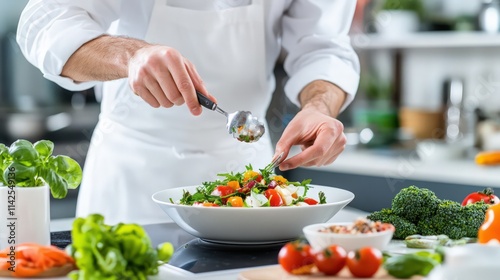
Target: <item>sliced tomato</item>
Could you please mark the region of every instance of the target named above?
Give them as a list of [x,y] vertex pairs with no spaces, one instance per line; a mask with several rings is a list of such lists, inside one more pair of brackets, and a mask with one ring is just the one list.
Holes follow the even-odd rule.
[[270,206],[275,207],[284,205],[283,204],[283,200],[282,198],[276,189],[267,189],[264,193],[265,196],[269,201]]
[[288,272],[292,274],[308,274],[312,273],[312,269],[314,266],[314,256],[311,249],[310,245],[297,241],[293,241],[285,244],[280,250],[278,256],[278,261],[282,268]]
[[217,186],[211,194],[211,195],[215,196],[219,196],[222,198],[221,200],[223,204],[226,204],[227,200],[227,197],[234,193],[235,191],[232,187],[228,186]]
[[316,199],[310,198],[306,197],[308,198],[304,198],[304,202],[308,204],[309,205],[314,205],[318,204],[318,201],[314,200]]

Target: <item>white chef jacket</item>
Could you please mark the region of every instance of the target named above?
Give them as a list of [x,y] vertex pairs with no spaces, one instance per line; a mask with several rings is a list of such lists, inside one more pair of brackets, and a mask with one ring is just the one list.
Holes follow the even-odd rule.
[[[282,46],[287,54],[284,64],[285,70],[290,77],[285,86],[285,93],[292,102],[299,106],[298,95],[303,87],[314,80],[320,79],[335,83],[349,95],[341,110],[345,109],[353,99],[359,83],[359,64],[357,56],[351,46],[348,34],[356,2],[351,0],[270,0],[265,3],[267,74],[271,75]],[[22,14],[18,27],[17,40],[23,53],[29,61],[40,69],[46,78],[69,90],[77,91],[87,89],[99,84],[99,81],[77,83],[60,75],[64,65],[69,58],[81,45],[103,34],[122,35],[140,39],[144,38],[153,6],[154,0],[30,0]],[[250,0],[174,0],[171,5],[179,5],[190,8],[197,7],[201,9],[222,9],[245,4]],[[102,94],[97,87],[97,94]]]
[[[355,2],[342,1],[188,0],[85,0],[29,1],[21,17],[17,38],[23,52],[33,64],[39,67],[47,78],[70,90],[81,90],[97,85],[97,93],[103,97],[99,122],[93,134],[87,158],[77,205],[77,215],[82,216],[95,212],[103,214],[109,223],[134,222],[150,223],[164,221],[165,215],[151,201],[151,194],[162,189],[199,184],[223,172],[242,171],[247,163],[262,169],[272,158],[271,140],[268,133],[252,145],[241,143],[229,137],[220,122],[220,115],[205,113],[198,117],[191,116],[184,105],[166,109],[154,109],[130,91],[126,78],[102,83],[97,82],[77,83],[59,75],[68,58],[84,43],[103,34],[119,35],[162,42],[176,46],[191,59],[204,79],[208,90],[221,97],[219,101],[232,110],[242,104],[257,116],[264,116],[274,87],[273,68],[283,45],[288,54],[284,67],[290,76],[285,88],[287,95],[298,105],[298,94],[305,85],[316,79],[331,81],[350,94],[343,108],[351,101],[357,88],[359,67],[356,56],[349,44],[348,30]],[[200,15],[254,15],[250,18],[225,21],[223,17],[208,21],[189,18]],[[212,28],[197,35],[201,29],[195,24],[209,24]],[[205,46],[211,42],[220,42],[220,46]],[[233,50],[235,46],[241,49],[241,58],[239,52]],[[189,30],[184,36],[179,30]],[[217,33],[218,27],[225,31]],[[216,68],[218,63],[224,67]],[[233,9],[226,12],[220,10]]]

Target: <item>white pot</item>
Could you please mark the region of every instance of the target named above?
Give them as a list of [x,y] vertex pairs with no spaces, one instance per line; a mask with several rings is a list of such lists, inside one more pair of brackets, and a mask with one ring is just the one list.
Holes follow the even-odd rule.
[[0,250],[7,247],[18,245],[22,243],[29,242],[44,245],[50,245],[50,188],[46,185],[39,187],[15,187],[11,188],[4,186],[0,186]]

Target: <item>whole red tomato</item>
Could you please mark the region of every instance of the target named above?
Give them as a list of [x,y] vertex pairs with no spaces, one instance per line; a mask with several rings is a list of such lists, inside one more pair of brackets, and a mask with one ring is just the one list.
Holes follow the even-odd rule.
[[347,252],[341,247],[337,245],[331,245],[320,252],[319,252],[314,255],[315,259],[314,263],[319,271],[327,275],[335,275],[345,266],[346,262]]
[[500,199],[495,195],[494,194],[493,190],[489,188],[486,189],[480,192],[475,192],[470,194],[463,200],[462,205],[463,206],[481,201],[483,201],[487,204],[492,204],[492,205],[500,203]]
[[278,256],[278,261],[282,268],[288,272],[292,274],[310,274],[312,269],[314,265],[314,255],[311,248],[309,244],[302,243],[299,241],[293,241],[285,244],[280,250]]
[[377,272],[381,265],[383,257],[381,251],[375,248],[369,247],[364,247],[354,251],[350,251],[347,256],[347,259],[346,263],[349,270],[353,276],[363,278],[368,278],[373,276]]

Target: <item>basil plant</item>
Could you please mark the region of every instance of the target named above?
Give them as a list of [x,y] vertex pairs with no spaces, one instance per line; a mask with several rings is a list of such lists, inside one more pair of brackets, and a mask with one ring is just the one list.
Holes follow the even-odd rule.
[[69,189],[75,189],[79,186],[82,176],[82,170],[79,164],[73,159],[67,156],[62,155],[52,156],[54,146],[53,142],[46,140],[39,141],[33,144],[26,140],[21,139],[14,142],[10,147],[0,144],[0,185],[22,187],[37,187],[47,184],[51,191],[52,197],[60,199],[66,197]]

